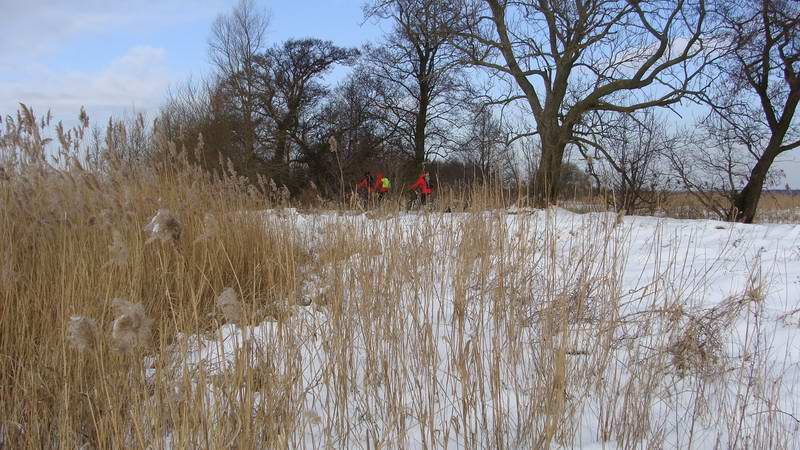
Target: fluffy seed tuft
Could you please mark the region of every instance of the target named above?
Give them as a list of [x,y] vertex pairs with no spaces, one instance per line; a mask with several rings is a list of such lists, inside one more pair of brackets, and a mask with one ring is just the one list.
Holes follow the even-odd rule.
[[129,351],[138,347],[144,346],[149,342],[153,321],[146,316],[144,308],[141,304],[132,303],[122,299],[113,299],[112,304],[116,318],[113,323],[112,330],[112,343],[119,351]]
[[336,138],[332,134],[328,140],[328,142],[330,151],[333,153],[337,152],[338,148],[338,144]]
[[244,316],[242,306],[234,289],[230,288],[225,288],[218,298],[217,304],[227,322],[240,324]]
[[97,340],[97,325],[95,320],[91,318],[82,316],[72,316],[68,325],[67,332],[67,339],[70,345],[79,351],[85,352],[94,350]]
[[180,239],[182,226],[179,220],[167,209],[159,209],[156,214],[144,228],[144,231],[148,233],[149,237],[145,243],[149,243],[157,239],[163,242],[176,242]]

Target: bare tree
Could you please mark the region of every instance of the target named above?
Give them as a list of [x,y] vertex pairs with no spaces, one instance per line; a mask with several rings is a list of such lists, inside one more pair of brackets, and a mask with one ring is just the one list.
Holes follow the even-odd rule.
[[708,24],[705,0],[592,0],[578,1],[548,0],[464,0],[467,21],[459,26],[462,38],[458,44],[472,62],[509,81],[517,92],[497,100],[504,103],[524,101],[531,110],[541,143],[541,154],[534,186],[537,204],[544,205],[557,198],[561,168],[567,146],[582,141],[576,132],[591,111],[631,112],[653,107],[669,107],[679,102],[701,78],[705,62],[716,54],[710,48],[717,40],[705,38]]
[[[757,160],[753,153],[743,150],[737,140],[733,131],[721,116],[712,116],[705,120],[692,130],[684,130],[666,153],[671,169],[671,173],[675,175],[680,188],[690,195],[702,205],[704,209],[722,220],[735,220],[737,215],[736,201]],[[770,170],[763,181],[763,186],[776,186],[782,177],[781,171]]]
[[209,41],[209,53],[211,61],[218,73],[228,94],[227,99],[241,116],[242,126],[241,135],[237,137],[242,146],[245,161],[252,161],[255,155],[257,144],[257,130],[258,126],[256,114],[257,107],[256,88],[257,75],[256,66],[256,57],[266,49],[266,34],[269,24],[269,18],[266,13],[258,11],[253,0],[240,0],[231,13],[218,16],[212,25],[211,34]]
[[233,164],[238,173],[253,176],[261,171],[255,159],[245,157],[240,147],[235,144],[245,128],[237,109],[232,105],[223,81],[218,78],[209,80],[189,81],[170,90],[157,120],[158,133],[170,141],[190,150],[187,156],[207,168],[219,168],[220,162]]
[[301,119],[327,95],[329,89],[320,82],[319,78],[326,73],[336,64],[351,64],[358,55],[358,50],[339,47],[328,41],[316,39],[292,39],[270,49],[257,58],[257,92],[260,109],[259,113],[265,118],[270,130],[273,153],[272,158],[273,163],[288,164],[290,155],[289,147],[291,140],[302,146],[306,143]]
[[380,79],[383,88],[378,99],[386,115],[386,123],[394,127],[407,143],[416,166],[420,168],[431,155],[442,155],[453,142],[450,131],[454,129],[466,82],[461,71],[460,58],[451,41],[456,33],[452,26],[460,11],[452,2],[445,0],[373,0],[364,8],[366,18],[377,18],[390,21],[393,27],[382,46],[367,49],[367,60],[371,72]]
[[669,135],[665,121],[657,116],[654,110],[650,109],[632,113],[595,113],[593,118],[585,128],[591,130],[591,134],[583,134],[580,144],[575,145],[586,160],[588,172],[597,180],[599,186],[607,187],[614,194],[608,198],[611,205],[620,210],[624,209],[629,212],[645,208],[652,212],[658,202],[660,193],[667,189],[667,178],[663,175],[668,166],[665,162],[665,153],[674,147],[674,137]]
[[732,220],[748,223],[753,222],[764,186],[769,183],[771,166],[780,155],[800,147],[800,132],[795,116],[800,96],[800,2],[785,0],[760,0],[748,2],[721,2],[717,12],[721,18],[724,41],[730,45],[730,50],[718,66],[721,83],[714,95],[702,96],[712,109],[712,114],[707,118],[705,127],[718,143],[718,150],[729,155],[730,164],[723,164],[721,173],[737,176],[728,182],[732,208],[726,215]]
[[511,133],[506,128],[499,117],[495,115],[491,108],[484,105],[474,105],[469,116],[469,124],[462,143],[459,145],[461,158],[468,167],[472,167],[479,172],[473,177],[485,180],[492,179],[499,181],[505,170],[510,169],[508,165],[511,158],[512,144],[509,137]]
[[[380,79],[372,75],[365,66],[358,66],[350,75],[339,84],[326,107],[326,116],[333,134],[339,139],[339,153],[351,164],[355,164],[358,159],[372,160],[375,155],[385,156],[386,152],[396,154],[403,143],[395,132],[395,124],[386,124],[385,119],[385,111],[380,110],[380,102],[376,100],[384,89]],[[361,171],[354,173],[360,175]]]
[[[381,111],[376,108],[376,94],[381,88],[377,80],[362,67],[357,67],[328,96],[321,112],[324,124],[318,128],[317,135],[313,140],[324,144],[315,146],[316,153],[308,153],[303,160],[309,170],[309,178],[315,181],[323,192],[341,197],[343,189],[347,190],[343,180],[348,180],[346,186],[350,186],[350,181],[357,179],[364,171],[379,168],[392,178],[397,174],[397,165],[393,163],[397,142],[392,141],[395,137],[385,125]],[[328,141],[332,135],[336,141],[336,149],[335,154]]]

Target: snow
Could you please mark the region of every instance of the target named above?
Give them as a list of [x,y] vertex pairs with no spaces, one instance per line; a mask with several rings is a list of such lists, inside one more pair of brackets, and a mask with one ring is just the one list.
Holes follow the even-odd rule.
[[[334,264],[302,268],[304,295],[315,300],[341,294],[345,316],[337,316],[326,306],[295,306],[287,324],[269,320],[255,326],[225,325],[209,335],[179,335],[166,355],[151,357],[145,363],[150,380],[160,373],[173,381],[190,377],[194,389],[205,390],[208,415],[214,419],[239,397],[220,395],[220,386],[203,380],[232,374],[239,363],[255,367],[269,359],[279,377],[300,362],[302,378],[292,398],[300,403],[301,427],[289,442],[296,447],[372,447],[379,436],[388,447],[533,447],[550,416],[536,400],[554,360],[541,322],[546,306],[561,298],[586,298],[583,315],[569,321],[565,408],[558,421],[563,432],[550,442],[550,447],[608,448],[746,448],[772,446],[798,447],[800,356],[797,340],[800,329],[800,298],[800,225],[736,225],[709,220],[678,220],[649,217],[623,217],[610,213],[574,214],[562,209],[495,211],[471,214],[410,213],[384,216],[353,213],[302,214],[295,210],[264,211],[265,224],[290,225],[313,254],[323,250],[342,229],[368,245]],[[723,364],[708,376],[690,371],[682,375],[673,367],[669,349],[694,317],[725,312],[727,307],[737,309],[722,335]],[[367,368],[380,366],[380,358],[391,360],[390,377],[375,380]],[[382,281],[390,288],[379,298],[364,298],[363,290]],[[269,398],[253,392],[253,410],[269,411]],[[347,325],[356,332],[344,341],[332,342],[337,327]],[[393,355],[389,339],[401,339],[408,355]],[[375,323],[357,321],[366,308],[375,309]],[[521,313],[518,319],[497,316],[510,308]],[[275,354],[277,348],[296,348],[298,355]],[[598,331],[597,323],[614,324],[613,333]],[[397,328],[385,327],[385,317],[398,321]],[[171,446],[172,436],[164,436],[163,445]],[[489,247],[491,254],[470,254]],[[492,292],[506,292],[510,298],[500,298]],[[610,341],[609,354],[600,350]],[[488,240],[472,249],[477,239]],[[486,376],[497,369],[496,379]]]

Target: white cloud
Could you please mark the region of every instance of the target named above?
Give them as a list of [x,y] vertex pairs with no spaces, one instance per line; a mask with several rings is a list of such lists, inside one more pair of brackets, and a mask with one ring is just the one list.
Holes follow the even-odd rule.
[[[4,30],[0,45],[0,103],[0,115],[14,114],[20,101],[30,105],[39,113],[51,108],[56,118],[75,119],[81,106],[85,106],[90,115],[101,121],[111,115],[118,115],[125,111],[155,109],[161,101],[169,84],[186,77],[186,73],[169,73],[166,57],[169,43],[152,43],[147,40],[152,32],[170,27],[177,28],[205,23],[227,8],[224,0],[146,0],[115,2],[106,0],[26,0],[22,1],[0,0],[0,29]],[[109,56],[114,43],[132,38],[143,44]],[[69,49],[71,61],[65,59],[64,49]],[[92,53],[99,48],[105,53]]]
[[53,71],[43,67],[29,71],[29,76],[22,81],[7,82],[0,85],[0,103],[3,115],[14,113],[19,102],[33,106],[35,111],[43,112],[51,108],[56,117],[76,117],[81,106],[85,106],[90,115],[96,117],[111,114],[120,115],[123,111],[134,109],[142,111],[157,109],[170,82],[170,77],[166,67],[166,53],[164,49],[144,46],[130,48],[123,54],[111,61],[106,67],[94,72],[63,72]]
[[68,39],[78,39],[86,33],[106,32],[124,29],[138,29],[166,26],[180,22],[212,17],[225,9],[223,0],[210,0],[189,2],[178,0],[146,0],[117,2],[104,0],[84,0],[80,2],[61,0],[28,0],[22,1],[0,0],[0,29],[3,29],[3,39],[0,39],[0,53],[3,57],[0,61],[0,67],[9,68],[16,57],[35,57],[56,49]]

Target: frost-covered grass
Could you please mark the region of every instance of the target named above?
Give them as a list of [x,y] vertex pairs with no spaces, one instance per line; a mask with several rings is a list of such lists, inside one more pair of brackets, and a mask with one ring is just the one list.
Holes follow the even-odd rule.
[[396,206],[366,211],[298,211],[275,204],[282,200],[278,189],[255,191],[233,174],[212,178],[173,154],[163,166],[132,166],[113,160],[103,170],[55,169],[33,158],[15,160],[0,183],[0,318],[0,448],[714,448],[798,448],[800,300],[800,225],[753,225],[547,210],[487,208],[496,198],[471,192],[466,213],[404,212]]

